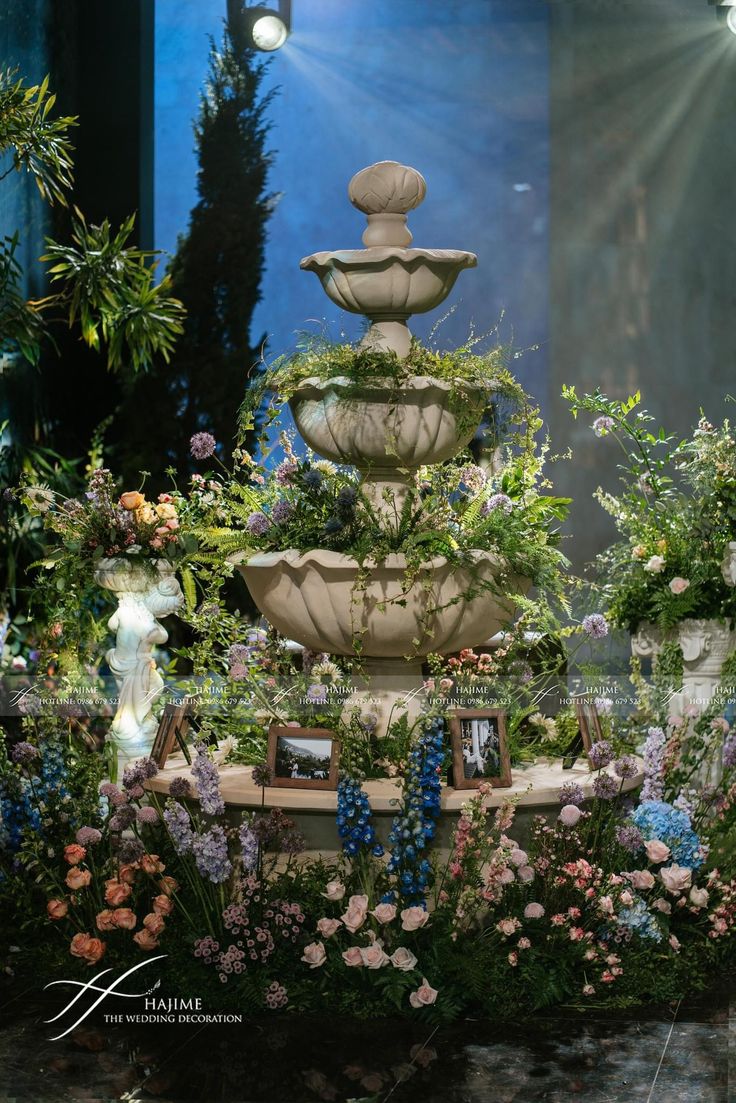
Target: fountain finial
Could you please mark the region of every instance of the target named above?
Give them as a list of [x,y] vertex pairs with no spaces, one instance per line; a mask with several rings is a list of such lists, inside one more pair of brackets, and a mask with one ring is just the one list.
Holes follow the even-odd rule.
[[382,161],[362,169],[352,177],[348,187],[350,202],[367,216],[368,226],[361,237],[363,242],[368,248],[387,246],[407,247],[412,242],[412,235],[407,226],[407,213],[420,205],[426,194],[426,183],[422,175],[413,168],[394,161]]

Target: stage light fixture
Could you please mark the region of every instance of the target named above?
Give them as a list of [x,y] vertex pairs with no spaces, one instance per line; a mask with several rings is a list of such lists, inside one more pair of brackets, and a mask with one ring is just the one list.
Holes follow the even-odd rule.
[[248,22],[250,36],[255,49],[265,52],[272,52],[279,49],[285,44],[290,32],[290,1],[279,0],[278,10],[262,6],[248,7],[244,9],[244,16]]
[[708,0],[709,6],[715,6],[717,18],[726,25],[726,27],[736,36],[736,0]]

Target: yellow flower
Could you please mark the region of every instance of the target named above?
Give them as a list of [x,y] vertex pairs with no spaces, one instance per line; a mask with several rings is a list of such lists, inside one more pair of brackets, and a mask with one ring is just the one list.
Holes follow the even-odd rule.
[[640,559],[644,558],[646,554],[646,550],[645,546],[640,544],[633,547],[632,552],[632,556],[636,559]]
[[161,520],[168,520],[175,519],[177,515],[175,506],[170,503],[160,503],[155,508],[155,512]]
[[148,503],[145,503],[136,510],[136,519],[140,524],[149,525],[156,523],[158,519],[156,512],[152,506]]

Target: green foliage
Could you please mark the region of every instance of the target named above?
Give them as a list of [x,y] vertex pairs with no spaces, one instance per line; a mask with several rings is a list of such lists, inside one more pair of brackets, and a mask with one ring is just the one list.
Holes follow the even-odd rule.
[[49,118],[57,96],[48,90],[49,79],[47,75],[40,85],[26,86],[16,69],[0,69],[0,157],[10,151],[13,165],[2,175],[6,176],[12,171],[25,170],[33,175],[41,195],[46,202],[66,205],[66,194],[72,185],[73,177],[72,146],[67,132],[77,123],[73,117]]

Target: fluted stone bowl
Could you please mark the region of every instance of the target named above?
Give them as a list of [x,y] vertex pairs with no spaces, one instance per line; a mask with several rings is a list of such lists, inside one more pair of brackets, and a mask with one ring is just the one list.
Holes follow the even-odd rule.
[[[325,458],[342,463],[349,462],[363,468],[419,467],[424,464],[436,464],[449,459],[468,444],[479,427],[488,398],[488,389],[459,381],[455,384],[424,376],[416,376],[397,386],[389,381],[359,387],[346,377],[335,377],[327,380],[311,377],[303,381],[289,402],[297,429],[310,448]],[[463,414],[459,417],[451,401],[452,391]]]
[[531,581],[511,574],[496,554],[474,551],[474,568],[459,568],[440,556],[427,561],[413,585],[406,592],[406,558],[394,553],[372,568],[365,590],[355,588],[360,565],[354,558],[321,548],[304,553],[291,549],[283,551],[257,554],[238,566],[259,609],[280,633],[312,650],[344,655],[354,654],[356,636],[361,640],[362,652],[366,657],[397,658],[408,655],[423,656],[431,652],[448,653],[475,646],[491,637],[515,616],[514,597],[504,597],[486,589],[465,600],[461,597],[478,579],[495,582],[506,594],[527,593]]
[[366,315],[373,320],[381,318],[394,319],[432,310],[447,297],[461,270],[477,266],[477,258],[473,253],[457,250],[430,250],[385,246],[366,249],[315,253],[299,262],[302,269],[316,273],[326,293],[335,304],[349,312]]

